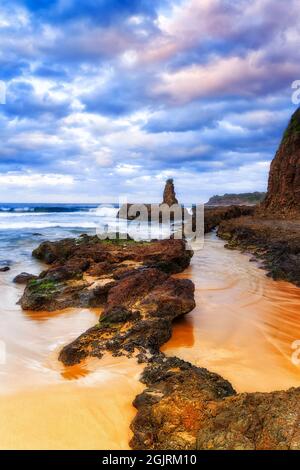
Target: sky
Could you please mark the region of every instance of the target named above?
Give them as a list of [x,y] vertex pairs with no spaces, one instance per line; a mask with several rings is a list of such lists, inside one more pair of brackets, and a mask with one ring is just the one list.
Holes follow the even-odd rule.
[[180,202],[203,202],[215,194],[266,190],[269,166],[291,114],[297,107],[291,100],[293,80],[300,79],[300,16],[299,1],[256,0],[54,0],[0,0],[0,79],[6,88],[6,104],[0,104],[0,202],[118,202],[118,197],[134,202],[159,202],[166,177],[173,177]]

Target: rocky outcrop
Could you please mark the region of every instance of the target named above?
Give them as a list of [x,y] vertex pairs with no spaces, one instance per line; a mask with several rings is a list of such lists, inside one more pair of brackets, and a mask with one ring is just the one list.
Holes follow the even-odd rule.
[[257,211],[258,215],[266,216],[289,217],[300,216],[300,107],[293,115],[285,132],[278,150],[271,164],[269,176],[268,189],[266,198]]
[[175,358],[163,358],[148,366],[143,373],[142,381],[147,387],[134,401],[134,405],[137,409],[137,414],[131,426],[134,435],[130,443],[133,449],[162,450],[270,450],[300,450],[300,432],[299,427],[300,405],[300,388],[285,391],[268,393],[249,393],[237,394],[229,383],[218,375]]
[[182,240],[161,240],[150,242],[135,242],[131,240],[101,240],[97,237],[84,236],[77,239],[66,239],[55,242],[43,242],[37,249],[33,251],[33,255],[44,262],[50,263],[50,267],[39,275],[36,279],[30,280],[27,284],[20,302],[23,309],[28,310],[46,310],[51,311],[68,307],[99,307],[105,304],[109,291],[123,276],[131,273],[138,269],[146,267],[150,268],[154,267],[168,274],[180,272],[189,265],[192,253],[186,249],[185,244]]
[[227,241],[226,248],[237,249],[252,253],[263,262],[263,266],[267,271],[269,276],[276,280],[286,280],[300,286],[300,221],[263,219],[255,217],[241,217],[241,218],[224,221],[219,225],[218,231],[218,235],[222,238]]
[[166,182],[163,194],[163,199],[162,203],[171,206],[174,204],[178,204],[178,201],[176,197],[173,179],[169,178]]
[[171,337],[171,326],[174,319],[189,312],[195,307],[194,296],[194,286],[191,281],[171,278],[166,274],[155,268],[144,268],[124,276],[115,286],[110,289],[105,307],[97,325],[86,332],[73,342],[62,349],[59,358],[65,365],[72,365],[89,356],[101,358],[104,352],[108,351],[115,355],[137,356],[140,361],[146,362],[152,356],[159,352],[159,347]]
[[23,309],[30,310],[46,310],[51,311],[71,307],[104,307],[99,322],[62,350],[59,357],[65,365],[74,365],[89,356],[101,358],[105,351],[116,355],[137,356],[139,361],[147,361],[154,355],[159,354],[159,347],[170,338],[172,321],[176,318],[189,312],[195,307],[193,283],[189,280],[171,278],[170,274],[181,272],[189,265],[192,254],[186,247],[184,241],[175,239],[146,242],[135,242],[131,240],[101,240],[97,237],[84,236],[77,239],[67,239],[55,242],[43,242],[33,253],[34,257],[50,263],[50,267],[34,279],[28,281],[20,302]]
[[[117,218],[125,219],[130,220],[134,220],[138,217],[144,221],[149,222],[153,221],[162,222],[163,220],[162,207],[163,209],[162,203],[170,207],[174,205],[178,205],[178,201],[176,197],[173,179],[168,179],[166,182],[163,194],[163,200],[161,204],[148,204],[144,203],[136,204],[127,203],[122,205],[117,215]],[[185,208],[177,207],[175,213],[173,209],[170,212],[170,221],[173,221],[184,216],[189,216],[188,212],[183,209]]]
[[266,195],[266,192],[252,192],[254,193],[225,194],[221,196],[218,195],[212,196],[206,204],[208,206],[219,206],[242,205],[255,205],[263,201]]
[[247,206],[228,206],[226,207],[217,207],[213,208],[205,207],[204,216],[204,229],[205,233],[207,233],[214,229],[224,220],[228,220],[239,217],[247,215],[252,215],[254,212],[254,208]]
[[196,367],[175,357],[167,358],[162,356],[145,368],[140,381],[148,387],[134,399],[133,405],[137,408],[137,414],[131,425],[133,436],[130,445],[134,450],[169,450],[181,450],[196,449],[197,432],[209,403],[236,394],[229,382],[223,379],[218,375],[201,368]]

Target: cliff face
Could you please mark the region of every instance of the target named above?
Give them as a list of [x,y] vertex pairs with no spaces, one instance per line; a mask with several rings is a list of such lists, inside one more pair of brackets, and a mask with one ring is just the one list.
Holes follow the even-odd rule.
[[173,179],[168,179],[165,186],[163,196],[163,203],[168,204],[166,205],[171,206],[174,204],[178,204],[178,201],[176,197],[174,186]]
[[271,164],[269,176],[268,189],[267,195],[265,200],[260,206],[257,211],[258,215],[273,215],[285,217],[289,217],[300,216],[300,107],[293,115],[285,132],[278,150]]

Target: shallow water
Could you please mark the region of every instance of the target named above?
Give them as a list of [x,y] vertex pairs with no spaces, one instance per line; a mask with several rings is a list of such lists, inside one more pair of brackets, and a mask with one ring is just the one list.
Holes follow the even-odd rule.
[[300,339],[300,289],[290,283],[274,281],[265,275],[265,271],[261,270],[257,262],[249,262],[250,257],[237,251],[225,250],[223,241],[217,238],[213,233],[206,237],[204,249],[195,253],[190,267],[177,277],[190,278],[195,282],[196,309],[175,324],[172,338],[162,349],[169,355],[173,354],[198,365],[218,373],[231,382],[237,391],[269,391],[288,388],[294,386],[300,386],[300,367],[291,363],[292,347],[293,341]]
[[[127,449],[130,436],[129,425],[136,412],[131,405],[133,398],[144,389],[138,378],[143,366],[125,358],[105,357],[101,360],[92,360],[75,367],[65,368],[58,362],[57,355],[60,348],[98,321],[100,310],[74,309],[51,313],[22,312],[16,303],[22,292],[22,287],[12,284],[12,277],[21,271],[38,272],[44,267],[26,255],[22,260],[12,265],[11,271],[0,273],[1,308],[0,313],[0,340],[5,341],[6,359],[0,366],[0,448],[62,448]],[[300,289],[284,282],[276,282],[269,279],[256,263],[250,263],[247,255],[223,249],[223,242],[212,234],[207,236],[204,249],[194,254],[191,267],[178,277],[190,277],[196,285],[196,309],[175,324],[173,338],[162,348],[168,355],[173,354],[216,372],[229,380],[238,391],[267,391],[300,385],[300,368],[291,363],[291,343],[300,338]]]
[[41,264],[29,259],[26,265],[15,264],[10,271],[1,276],[0,340],[5,344],[5,362],[0,364],[0,449],[129,449],[128,443],[131,435],[129,425],[136,413],[131,400],[144,389],[138,379],[143,367],[126,358],[114,358],[108,355],[100,360],[94,359],[74,367],[64,367],[57,359],[60,348],[74,339],[97,322],[101,309],[68,309],[58,312],[24,312],[15,304],[22,292],[22,287],[13,285],[12,277],[25,268],[31,272],[37,272],[42,268]]

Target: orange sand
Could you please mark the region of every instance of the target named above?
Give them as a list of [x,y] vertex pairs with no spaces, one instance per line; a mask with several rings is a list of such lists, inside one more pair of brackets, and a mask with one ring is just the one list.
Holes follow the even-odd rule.
[[[32,260],[30,266],[17,266],[11,271],[1,274],[0,340],[5,341],[7,357],[5,363],[0,365],[0,449],[127,449],[130,435],[129,425],[136,412],[131,404],[133,399],[144,388],[138,379],[143,366],[125,358],[113,358],[108,356],[100,360],[89,361],[79,366],[65,368],[56,360],[59,349],[95,323],[99,315],[99,310],[73,309],[52,313],[22,312],[16,302],[23,290],[10,281],[18,271],[32,271]],[[284,282],[275,282],[265,276],[255,263],[249,263],[249,257],[240,253],[224,250],[222,241],[209,234],[203,250],[195,253],[191,267],[179,276],[192,278],[196,285],[196,309],[175,324],[173,337],[162,349],[169,355],[173,354],[216,372],[229,380],[238,391],[268,391],[300,385],[300,368],[291,363],[291,343],[300,338],[300,289]],[[36,264],[36,272],[41,268]]]

